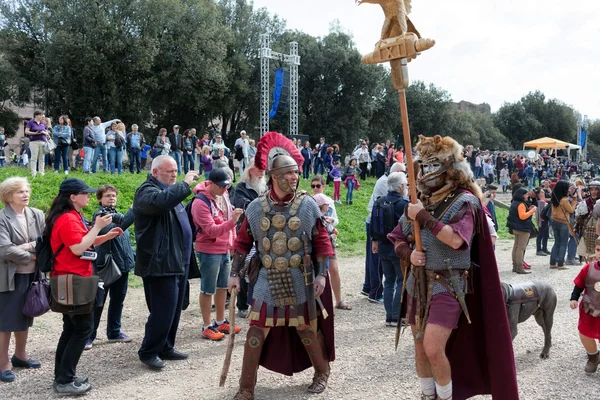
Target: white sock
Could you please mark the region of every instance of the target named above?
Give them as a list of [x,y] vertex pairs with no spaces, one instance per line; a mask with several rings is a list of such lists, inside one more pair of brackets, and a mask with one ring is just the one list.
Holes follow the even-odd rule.
[[432,377],[423,378],[419,377],[420,384],[422,393],[426,395],[427,396],[435,396],[436,393],[435,390],[436,385],[435,384],[434,378]]
[[207,326],[203,326],[203,332],[207,329],[213,325],[209,325]]
[[435,384],[437,394],[440,399],[445,400],[451,400],[452,398],[452,381],[450,381],[447,385],[443,386],[441,386],[436,383]]
[[597,354],[600,352],[598,350],[592,353],[590,353],[588,352],[587,354],[592,356]]
[[218,325],[223,325],[221,324],[225,323],[226,320],[221,320],[223,321],[216,321],[217,326]]

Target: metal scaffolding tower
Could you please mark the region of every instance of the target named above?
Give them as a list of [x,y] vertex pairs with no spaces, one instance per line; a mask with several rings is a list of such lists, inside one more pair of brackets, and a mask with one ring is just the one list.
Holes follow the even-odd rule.
[[298,67],[300,64],[300,57],[298,54],[298,42],[290,42],[290,54],[284,54],[272,51],[270,47],[270,39],[268,34],[263,34],[260,36],[261,42],[260,54],[261,62],[261,90],[260,113],[260,137],[269,131],[270,91],[270,60],[272,59],[281,61],[288,65],[290,73],[289,104],[289,136],[298,135]]

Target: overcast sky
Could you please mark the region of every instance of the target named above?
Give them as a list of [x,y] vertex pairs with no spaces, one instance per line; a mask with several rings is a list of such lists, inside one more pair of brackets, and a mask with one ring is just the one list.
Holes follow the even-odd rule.
[[[448,91],[455,101],[466,100],[475,103],[488,102],[494,112],[505,102],[515,102],[530,91],[540,90],[549,98],[557,98],[592,118],[600,118],[600,0],[412,0],[411,19],[423,37],[435,39],[437,44],[409,64],[410,79],[431,82]],[[327,35],[331,22],[337,19],[344,30],[352,35],[361,53],[371,52],[379,37],[383,21],[383,11],[379,5],[367,4],[356,6],[354,0],[254,0],[255,7],[264,7],[286,20],[288,28],[301,30],[314,36]]]

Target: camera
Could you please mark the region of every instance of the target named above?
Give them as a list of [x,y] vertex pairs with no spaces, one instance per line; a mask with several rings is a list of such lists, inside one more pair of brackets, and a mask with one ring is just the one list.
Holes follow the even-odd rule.
[[115,208],[113,207],[107,207],[100,211],[99,215],[103,217],[107,215],[112,214],[112,220],[115,224],[119,225],[123,222],[124,216],[123,214],[117,212]]
[[85,251],[81,254],[80,259],[85,260],[93,261],[96,260],[97,256],[97,252]]

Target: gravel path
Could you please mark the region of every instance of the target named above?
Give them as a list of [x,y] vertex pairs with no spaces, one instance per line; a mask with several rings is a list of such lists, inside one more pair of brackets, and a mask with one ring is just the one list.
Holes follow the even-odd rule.
[[[177,345],[178,350],[191,353],[188,361],[170,362],[162,372],[151,372],[138,361],[137,350],[141,342],[147,313],[142,289],[130,289],[126,301],[123,319],[123,331],[135,339],[131,344],[108,344],[105,339],[96,340],[93,350],[84,352],[77,373],[89,377],[94,388],[85,399],[232,399],[237,387],[247,322],[241,320],[242,332],[237,338],[226,388],[219,388],[218,383],[227,341],[209,342],[200,337],[201,320],[197,299],[182,314]],[[373,398],[416,399],[420,393],[414,367],[412,339],[406,334],[402,337],[398,352],[393,351],[394,329],[385,327],[383,306],[369,303],[359,293],[363,276],[364,262],[362,258],[348,258],[340,262],[343,279],[343,292],[348,303],[355,308],[351,311],[339,311],[336,316],[337,360],[333,363],[329,389],[318,397],[306,394],[305,388],[312,378],[312,369],[289,378],[260,369],[256,391],[256,399],[366,399]],[[521,399],[599,399],[600,374],[587,375],[583,372],[585,353],[578,339],[577,324],[578,313],[567,306],[573,282],[580,266],[564,271],[548,270],[548,257],[536,257],[534,243],[528,247],[526,259],[533,267],[533,274],[526,276],[512,274],[510,264],[512,241],[502,241],[497,244],[496,255],[500,265],[501,279],[508,282],[535,279],[548,281],[555,289],[559,300],[554,319],[553,346],[548,360],[540,360],[539,354],[543,345],[543,334],[533,317],[519,326],[519,333],[514,343]],[[53,357],[62,322],[57,314],[49,313],[36,320],[30,332],[29,349],[31,356],[43,362],[40,370],[16,370],[17,380],[10,384],[0,384],[0,399],[45,399],[57,397],[52,393]],[[193,297],[198,295],[198,281],[194,281]],[[104,318],[99,331],[105,329]]]

